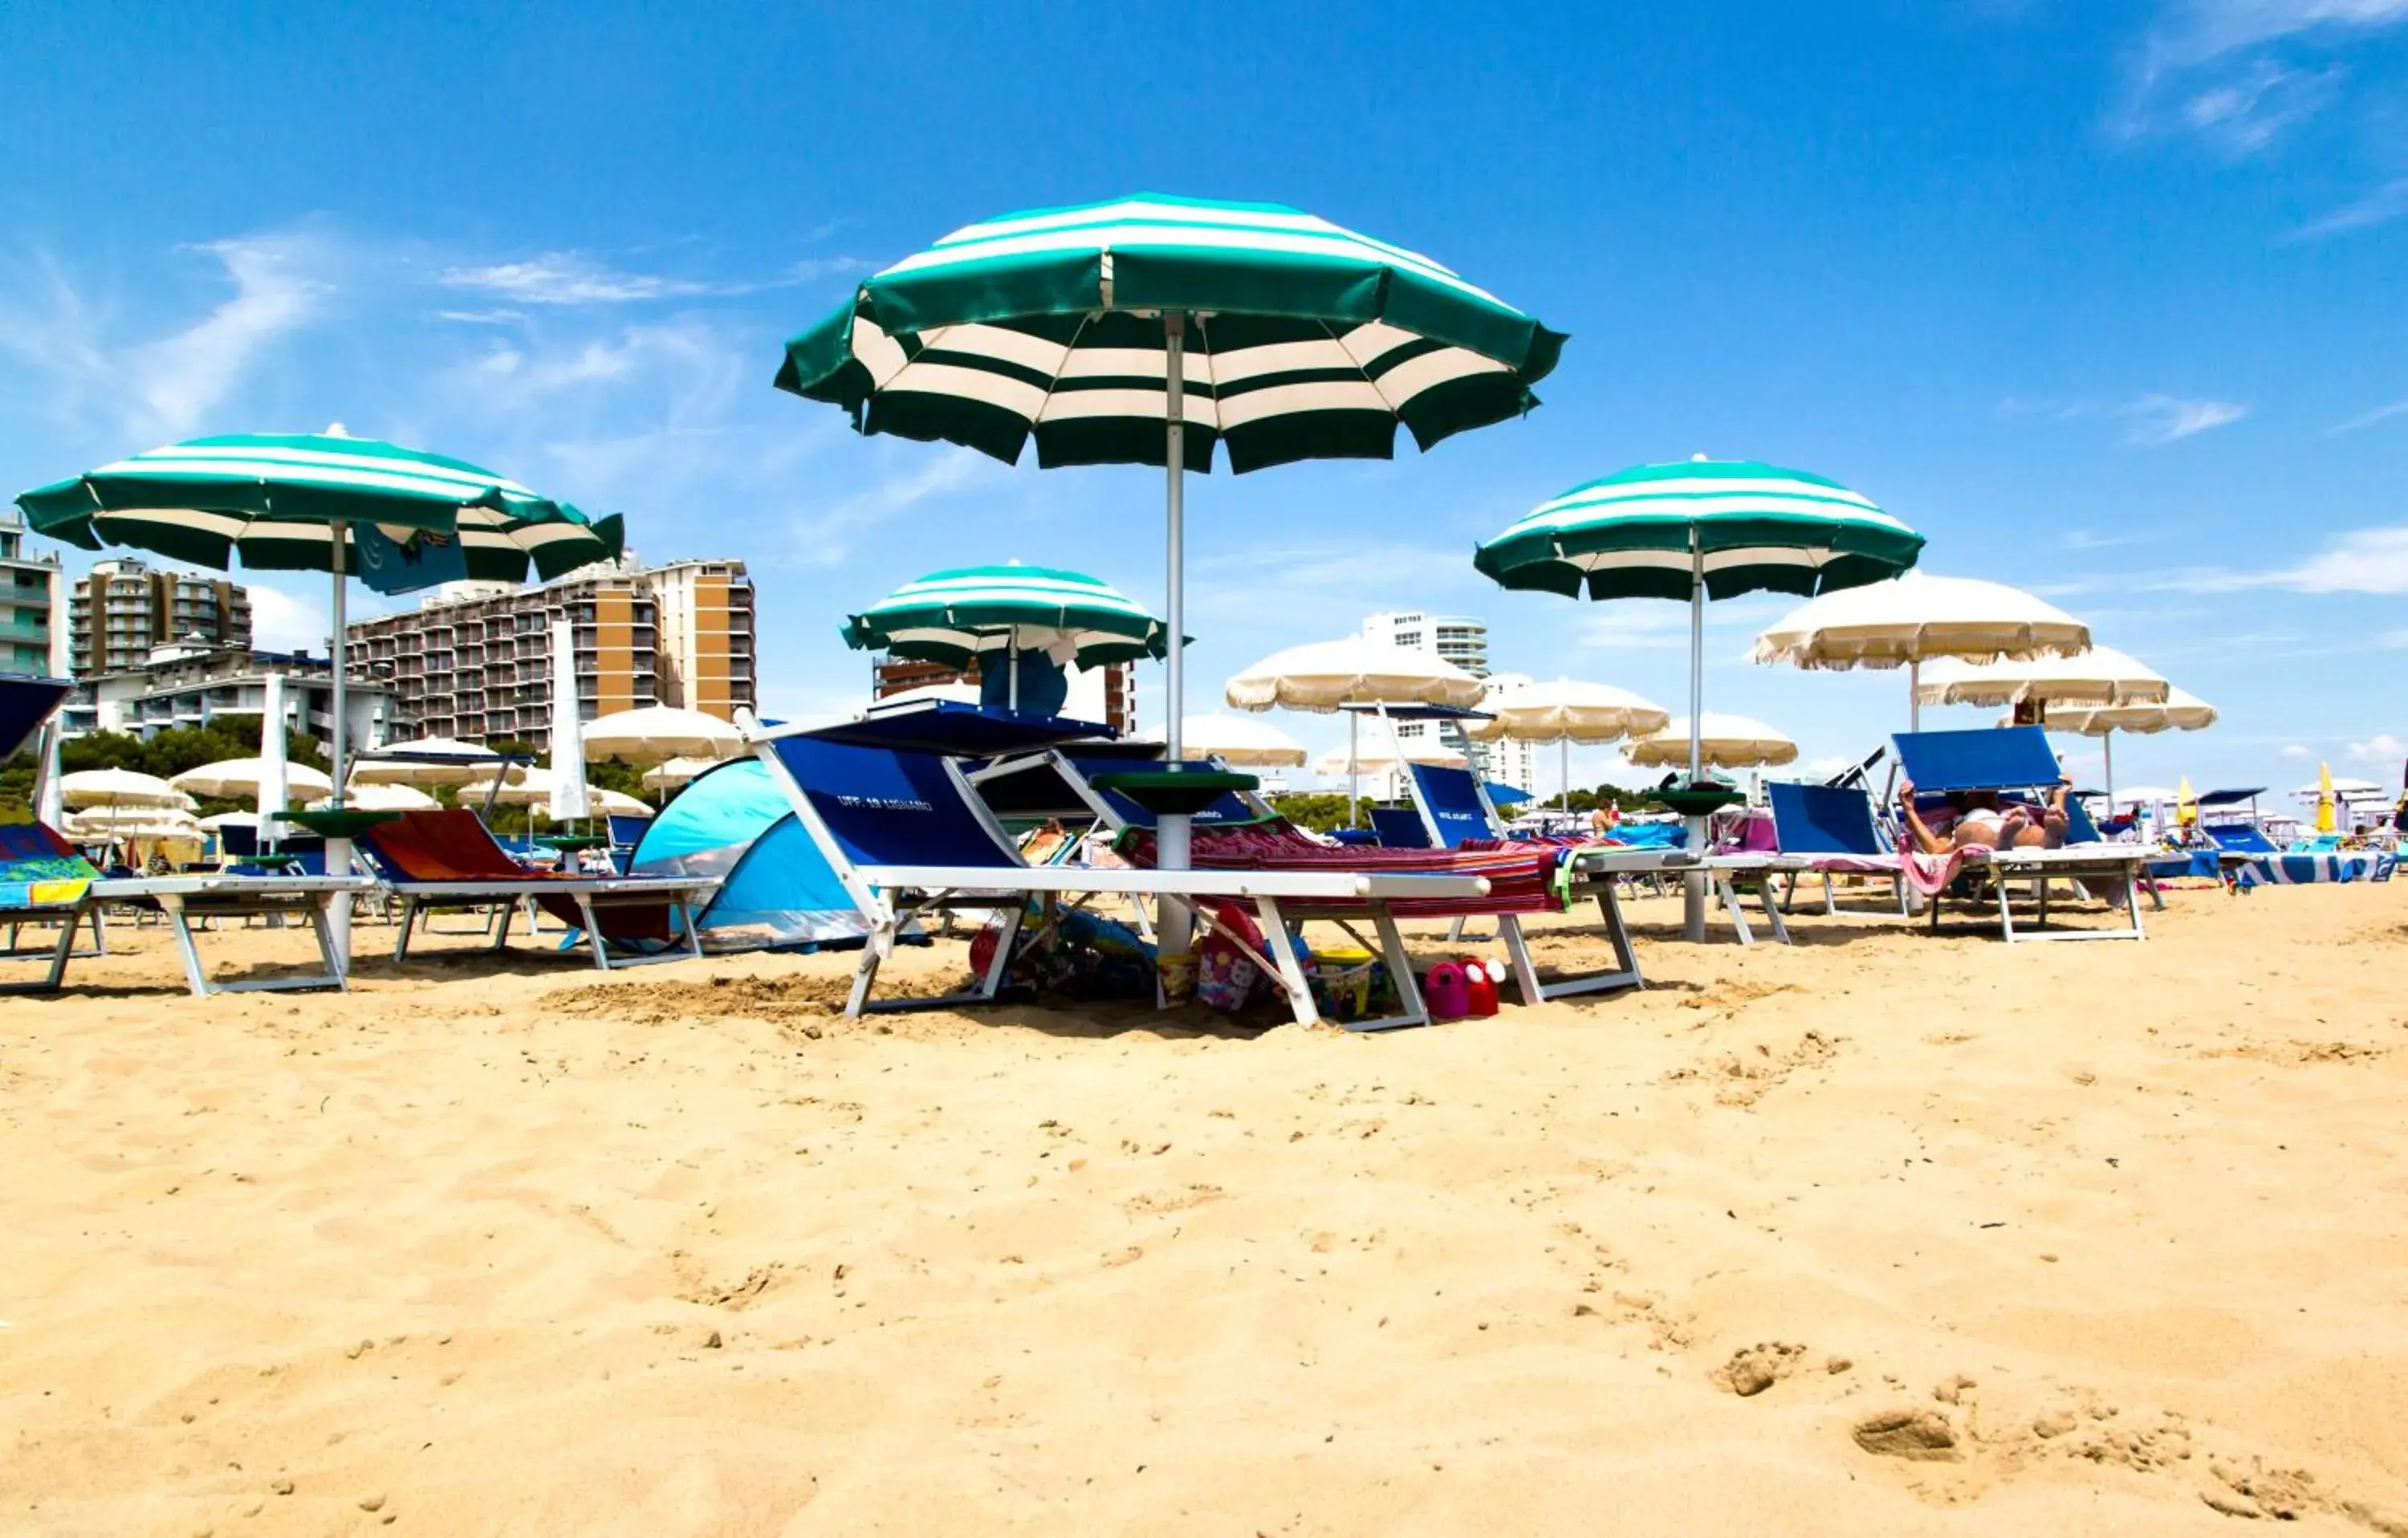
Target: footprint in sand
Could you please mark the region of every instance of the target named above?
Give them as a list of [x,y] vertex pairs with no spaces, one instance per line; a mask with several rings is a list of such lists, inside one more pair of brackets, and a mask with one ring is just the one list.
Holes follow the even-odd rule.
[[1755,1397],[1795,1372],[1808,1351],[1805,1345],[1773,1342],[1756,1344],[1735,1352],[1729,1359],[1709,1374],[1710,1381],[1742,1398]]
[[1860,1448],[1875,1455],[1924,1461],[1955,1461],[1958,1457],[1956,1434],[1947,1418],[1936,1411],[1920,1407],[1904,1407],[1880,1412],[1859,1420],[1853,1429],[1853,1438]]

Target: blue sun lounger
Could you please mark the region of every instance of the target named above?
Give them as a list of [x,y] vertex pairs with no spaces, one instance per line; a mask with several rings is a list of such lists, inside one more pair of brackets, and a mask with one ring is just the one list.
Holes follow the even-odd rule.
[[1766,788],[1777,846],[1784,856],[1803,857],[1804,870],[1789,874],[1787,897],[1793,899],[1799,873],[1821,876],[1827,914],[1838,913],[1833,876],[1854,874],[1890,880],[1900,917],[1912,912],[1903,858],[1879,825],[1870,793],[1858,783],[1841,786],[1772,782]]
[[[1203,929],[1216,927],[1206,899],[1225,898],[1253,905],[1267,944],[1254,954],[1285,994],[1297,1022],[1310,1025],[1319,1017],[1310,986],[1287,937],[1289,925],[1312,918],[1370,918],[1399,997],[1399,1014],[1348,1026],[1357,1031],[1429,1023],[1389,904],[1410,898],[1469,898],[1486,895],[1487,882],[1469,876],[1344,872],[1113,870],[1026,864],[990,809],[975,795],[957,762],[925,752],[829,740],[814,733],[796,732],[761,739],[754,751],[868,924],[869,933],[844,1012],[951,1007],[994,1001],[1017,945],[1028,898],[1080,895],[1167,897],[1187,905]],[[938,997],[872,1000],[877,973],[908,923],[922,913],[965,910],[1000,912],[1004,923],[993,960],[972,990]]]
[[[2067,841],[2063,847],[2002,849],[1967,854],[1965,869],[1989,876],[1997,897],[2002,936],[2007,941],[2144,939],[2138,892],[2140,873],[2154,855],[2142,845],[2103,841],[2078,800],[2069,798]],[[1922,793],[1985,792],[2022,793],[2036,799],[2063,780],[2063,771],[2039,726],[2006,727],[1898,734],[1892,739],[1902,774]],[[2111,928],[2047,928],[2050,881],[2058,879],[2120,885],[2128,925]],[[2038,928],[2018,933],[2010,902],[2009,881],[2031,880],[2038,905]],[[1938,926],[1941,903],[1935,897],[1930,905],[1933,927]]]

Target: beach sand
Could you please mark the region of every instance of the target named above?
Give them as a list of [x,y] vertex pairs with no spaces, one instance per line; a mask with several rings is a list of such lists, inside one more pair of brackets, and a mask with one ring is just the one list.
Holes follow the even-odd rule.
[[[1824,1533],[2235,1532],[2242,1517],[2294,1517],[2306,1531],[2408,1534],[2408,898],[2381,886],[2174,895],[2144,943],[2014,947],[1864,918],[1799,920],[1798,947],[1679,944],[1670,902],[1635,903],[1650,990],[1375,1038],[1128,1010],[836,1018],[849,957],[753,957],[600,975],[541,953],[368,966],[352,996],[186,998],[160,931],[125,932],[64,999],[0,1001],[0,1531],[51,1534]],[[301,961],[296,931],[216,936],[213,959]],[[959,945],[903,958],[906,975],[958,972]],[[1541,960],[1574,962],[1598,943],[1562,926]]]

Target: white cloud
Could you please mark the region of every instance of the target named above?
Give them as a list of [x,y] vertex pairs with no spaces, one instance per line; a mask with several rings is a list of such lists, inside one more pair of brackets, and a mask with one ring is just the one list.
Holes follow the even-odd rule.
[[2144,447],[2158,447],[2237,422],[2246,416],[2248,408],[2241,404],[2201,399],[2186,399],[2154,393],[2142,395],[2117,411],[2130,422],[2124,439],[2129,444]]
[[315,603],[251,579],[245,579],[252,610],[253,644],[256,649],[285,652],[305,651],[324,654],[330,632],[328,611]]
[[2400,177],[2379,184],[2358,197],[2299,227],[2286,238],[2291,241],[2312,240],[2386,223],[2408,213],[2408,177]]
[[2344,758],[2352,763],[2401,763],[2408,759],[2408,740],[2388,733],[2379,733],[2363,741],[2350,741],[2343,752]]
[[208,424],[273,347],[323,316],[343,255],[322,231],[305,226],[191,246],[188,250],[212,258],[235,291],[195,322],[147,340],[121,344],[109,335],[118,328],[113,308],[89,302],[70,277],[49,256],[36,256],[20,292],[37,296],[33,308],[0,309],[0,347],[44,376],[43,402],[55,416],[81,424],[88,417],[108,418],[116,434],[144,440],[184,437]]
[[1632,600],[1601,604],[1581,619],[1578,631],[1580,646],[1599,650],[1642,649],[1647,650],[1682,649],[1688,645],[1690,617],[1688,605]]
[[2308,594],[2350,593],[2383,595],[2408,594],[2408,525],[2357,530],[2341,535],[2323,551],[2293,566],[2262,571],[2211,569],[2177,574],[2157,585],[2169,589],[2198,592],[2225,592],[2257,588],[2274,588]]
[[2326,430],[2323,436],[2329,438],[2354,433],[2402,415],[2408,415],[2408,400],[2401,400],[2375,408],[2353,417]]
[[582,252],[558,250],[517,261],[448,267],[436,280],[444,287],[494,295],[515,303],[542,306],[575,306],[637,303],[670,299],[746,295],[863,270],[867,265],[848,256],[799,262],[769,280],[703,280],[618,268]]
[[2065,548],[2080,551],[2093,551],[2120,547],[2142,542],[2145,536],[2136,534],[2102,535],[2085,529],[2077,529],[2069,532],[2061,538]]
[[2305,760],[2314,756],[2310,749],[2303,745],[2294,743],[2283,746],[2279,751],[2279,756],[2291,760]]

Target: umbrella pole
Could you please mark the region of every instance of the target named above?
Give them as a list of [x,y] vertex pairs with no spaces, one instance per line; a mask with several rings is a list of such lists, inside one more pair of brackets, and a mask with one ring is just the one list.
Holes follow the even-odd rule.
[[2113,819],[2115,810],[2114,792],[2114,788],[2113,760],[2113,745],[2114,734],[2113,729],[2102,735],[2102,749],[2104,755],[2104,777],[2109,819]]
[[1357,804],[1358,765],[1357,732],[1360,713],[1349,711],[1348,714],[1349,729],[1348,773],[1349,786],[1349,828],[1356,826],[1358,815]]
[[1569,794],[1570,790],[1569,757],[1570,735],[1559,739],[1559,776],[1561,783],[1561,810],[1569,815]]
[[[1168,638],[1166,663],[1166,760],[1176,765],[1183,758],[1183,380],[1184,312],[1167,309],[1164,314],[1166,388],[1166,568]],[[1190,867],[1190,819],[1187,813],[1157,813],[1157,863],[1162,870],[1183,870]],[[1190,930],[1187,909],[1167,895],[1161,901],[1157,920],[1160,956],[1184,956],[1189,951]],[[1270,937],[1274,944],[1283,942],[1282,937]]]
[[[346,772],[346,567],[347,521],[336,520],[330,524],[331,539],[330,660],[332,666],[329,747],[332,808],[339,812],[344,806]],[[347,892],[333,895],[328,913],[331,947],[338,974],[347,974],[351,954],[351,898]],[[349,877],[352,872],[352,851],[351,839],[329,836],[325,841],[325,868],[327,875]]]
[[[1690,630],[1689,783],[1693,787],[1701,780],[1702,686],[1702,616],[1705,595],[1702,544],[1698,530],[1693,524],[1690,532],[1692,576]],[[1694,944],[1704,941],[1706,879],[1702,872],[1691,872],[1684,878],[1684,923],[1685,939]],[[1708,818],[1692,816],[1688,820],[1688,842],[1693,853],[1707,854]]]
[[1017,663],[1018,648],[1018,632],[1016,627],[1009,633],[1007,664],[1009,671],[1008,682],[1008,710],[1016,716],[1019,712],[1019,698]]
[[1920,694],[1919,685],[1919,659],[1910,658],[1908,665],[1910,686],[1910,733],[1919,732]]

